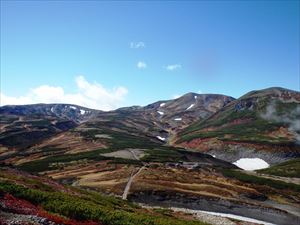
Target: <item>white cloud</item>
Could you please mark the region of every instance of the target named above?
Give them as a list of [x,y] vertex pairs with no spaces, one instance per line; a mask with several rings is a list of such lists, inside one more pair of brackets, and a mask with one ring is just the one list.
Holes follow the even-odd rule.
[[45,103],[64,103],[75,104],[91,108],[105,110],[110,110],[118,108],[124,99],[128,91],[125,87],[120,86],[112,89],[108,89],[104,87],[100,84],[95,82],[90,84],[83,76],[77,76],[76,79],[76,83],[78,90],[76,93],[66,93],[62,87],[56,86],[58,87],[53,86],[43,85],[29,90],[27,94],[23,96],[16,97],[8,96],[1,92],[0,101],[0,105],[17,105],[22,104]]
[[175,94],[172,96],[172,99],[176,99],[182,96],[183,95]]
[[140,60],[137,64],[137,68],[141,69],[145,69],[147,66],[147,64],[145,62],[141,61]]
[[138,49],[139,48],[145,48],[146,46],[144,42],[140,41],[141,42],[131,42],[130,44],[130,48]]
[[172,71],[180,69],[182,67],[181,64],[173,64],[165,66],[165,69],[169,71]]
[[7,96],[2,93],[0,93],[0,106],[7,105],[11,105],[28,104],[32,104],[34,103],[30,97],[26,96],[15,97]]

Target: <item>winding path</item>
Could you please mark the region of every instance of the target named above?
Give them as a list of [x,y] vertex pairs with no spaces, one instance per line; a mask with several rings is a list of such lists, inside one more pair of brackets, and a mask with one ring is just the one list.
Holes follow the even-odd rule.
[[145,166],[144,166],[140,168],[139,169],[136,173],[132,172],[130,177],[127,183],[122,196],[122,199],[125,200],[127,199],[127,196],[131,186],[133,179],[143,170]]
[[[143,166],[139,168],[137,172],[132,172],[128,181],[125,187],[122,197],[123,200],[126,200],[132,183],[134,178],[144,169],[146,164],[144,163],[143,162]],[[129,150],[133,156],[136,160],[140,160],[138,156],[137,156],[133,150]]]

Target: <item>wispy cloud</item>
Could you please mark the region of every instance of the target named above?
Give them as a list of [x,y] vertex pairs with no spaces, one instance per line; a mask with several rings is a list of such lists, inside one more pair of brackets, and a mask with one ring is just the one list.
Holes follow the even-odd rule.
[[181,64],[173,64],[165,66],[165,69],[169,71],[172,71],[177,70],[182,68]]
[[137,68],[142,69],[146,69],[147,68],[147,64],[145,62],[141,61],[140,60],[137,64]]
[[66,103],[75,104],[92,108],[104,110],[110,110],[118,108],[124,99],[128,92],[126,88],[121,86],[111,89],[107,89],[100,84],[96,82],[92,83],[88,82],[83,76],[79,76],[75,79],[78,90],[76,93],[66,93],[62,87],[56,86],[43,85],[29,90],[27,94],[18,97],[8,96],[1,92],[0,101],[0,105],[14,105],[23,104],[46,103]]
[[183,95],[175,94],[170,98],[175,99],[176,99],[182,96]]
[[146,46],[144,42],[140,41],[141,42],[131,42],[130,44],[130,48],[138,49],[139,48],[145,48]]
[[260,115],[263,119],[271,121],[275,121],[280,123],[284,123],[288,126],[288,130],[294,134],[296,141],[296,142],[300,144],[300,107],[299,105],[295,108],[288,111],[288,113],[279,114],[277,110],[277,106],[279,106],[273,101],[266,106],[266,111]]

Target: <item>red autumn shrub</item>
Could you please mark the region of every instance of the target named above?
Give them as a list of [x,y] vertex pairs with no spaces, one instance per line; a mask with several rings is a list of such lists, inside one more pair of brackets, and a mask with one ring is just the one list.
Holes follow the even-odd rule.
[[65,219],[59,216],[51,214],[39,207],[38,216],[46,218],[49,220],[54,222],[58,224],[73,225],[101,225],[101,223],[92,221],[78,221],[71,219]]
[[[57,224],[72,225],[101,225],[101,223],[92,221],[78,221],[71,219],[66,219],[57,215],[54,215],[49,213],[40,207],[38,207],[25,200],[19,199],[9,194],[5,194],[3,198],[0,201],[5,210],[12,213],[28,215],[35,215],[40,217],[45,218]],[[0,220],[0,224],[6,224],[5,221]]]
[[3,202],[3,206],[9,211],[14,213],[30,215],[36,215],[37,213],[37,207],[29,202],[25,200],[18,199],[9,194],[5,194],[5,195],[1,201]]

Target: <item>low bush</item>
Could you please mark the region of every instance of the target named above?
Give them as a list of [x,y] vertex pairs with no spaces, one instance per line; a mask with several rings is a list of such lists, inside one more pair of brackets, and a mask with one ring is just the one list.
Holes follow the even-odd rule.
[[[78,220],[86,220],[99,221],[106,225],[202,225],[206,224],[199,221],[187,221],[169,217],[169,216],[160,215],[156,216],[144,213],[133,211],[130,212],[122,209],[118,209],[114,208],[114,204],[108,205],[102,205],[86,198],[82,198],[77,195],[72,195],[60,192],[49,192],[37,190],[6,182],[0,182],[0,192],[4,193],[8,193],[19,198],[24,199],[36,205],[40,205],[44,209],[50,212],[65,216],[66,217]],[[99,197],[98,195],[98,201],[100,201]]]
[[295,184],[291,183],[287,183],[282,181],[270,179],[265,178],[252,175],[246,174],[240,171],[234,170],[225,169],[221,171],[223,175],[230,178],[234,178],[239,180],[243,182],[269,186],[276,189],[281,189],[286,190],[284,189],[289,189],[293,191],[300,192],[300,185]]

